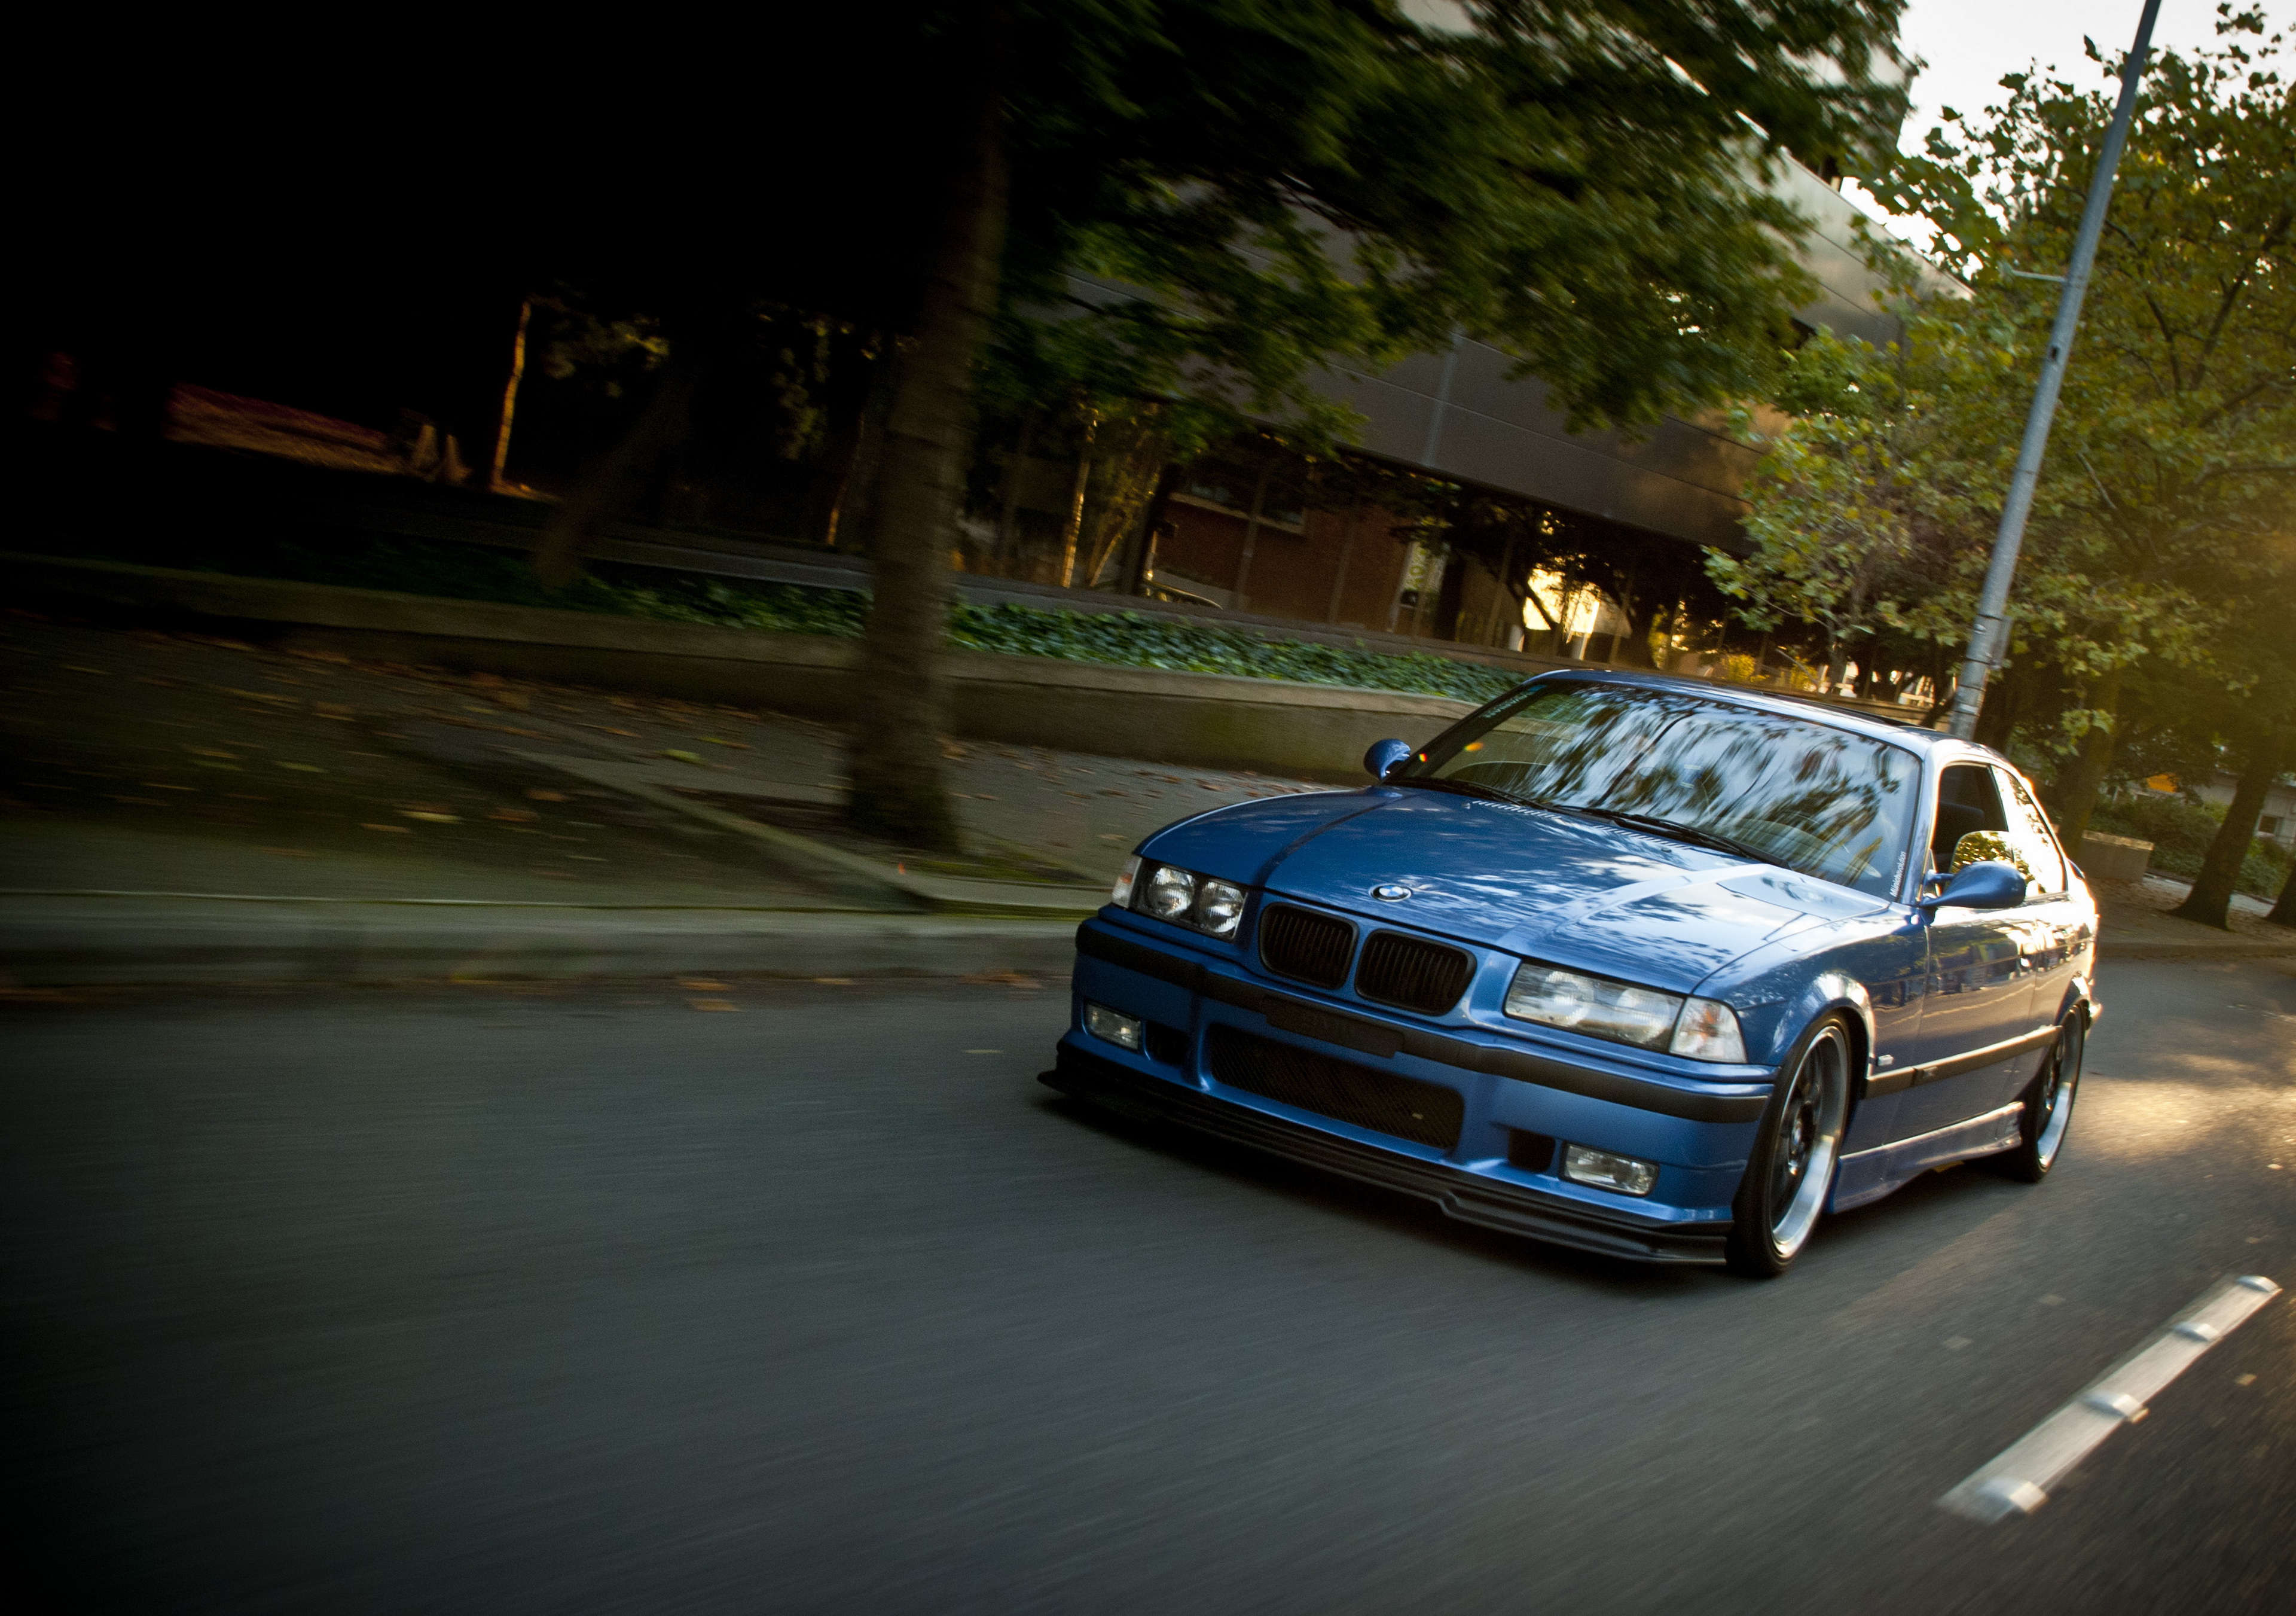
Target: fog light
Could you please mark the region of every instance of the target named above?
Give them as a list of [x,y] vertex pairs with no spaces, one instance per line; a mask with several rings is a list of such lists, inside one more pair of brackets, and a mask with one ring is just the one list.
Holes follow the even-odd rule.
[[1657,1165],[1625,1156],[1574,1144],[1566,1145],[1563,1154],[1563,1176],[1574,1181],[1636,1196],[1646,1195],[1654,1185],[1658,1171]]
[[1143,1020],[1088,1001],[1083,1010],[1086,1029],[1094,1036],[1130,1051],[1138,1052],[1143,1048],[1144,1024]]

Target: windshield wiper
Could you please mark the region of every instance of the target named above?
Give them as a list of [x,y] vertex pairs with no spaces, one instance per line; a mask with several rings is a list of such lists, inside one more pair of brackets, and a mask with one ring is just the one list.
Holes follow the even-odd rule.
[[1780,858],[1748,843],[1723,834],[1650,815],[1596,807],[1581,807],[1576,811],[1620,824],[1695,844],[1751,860],[1787,868]]

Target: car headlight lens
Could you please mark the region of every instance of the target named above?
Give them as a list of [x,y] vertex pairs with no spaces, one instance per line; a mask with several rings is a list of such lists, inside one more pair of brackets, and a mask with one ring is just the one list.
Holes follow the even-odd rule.
[[1158,865],[1153,868],[1137,902],[1139,909],[1160,919],[1180,921],[1194,903],[1198,878],[1191,872],[1172,866]]
[[1743,1063],[1746,1058],[1741,1028],[1732,1007],[1717,1000],[1682,997],[1527,962],[1519,967],[1503,1006],[1507,1015],[1706,1062]]
[[1687,999],[1669,1046],[1669,1052],[1678,1056],[1717,1062],[1745,1063],[1746,1056],[1739,1021],[1730,1006],[1718,1001],[1694,997]]
[[1684,1001],[1677,996],[1527,962],[1518,969],[1503,1006],[1507,1015],[1611,1040],[1652,1048],[1665,1047]]
[[1225,937],[1233,935],[1240,921],[1245,900],[1245,894],[1242,889],[1232,883],[1215,880],[1201,882],[1193,923],[1212,935]]
[[1223,939],[1235,935],[1248,894],[1242,886],[1174,866],[1158,865],[1145,867],[1145,879],[1136,879],[1131,889],[1133,907],[1137,911]]

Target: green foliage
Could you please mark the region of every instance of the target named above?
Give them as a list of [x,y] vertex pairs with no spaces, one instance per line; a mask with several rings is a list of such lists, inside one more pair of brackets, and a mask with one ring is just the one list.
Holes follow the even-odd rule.
[[[601,565],[562,591],[545,589],[514,553],[453,543],[374,538],[314,546],[291,541],[216,542],[172,564],[238,574],[782,633],[859,637],[866,623],[870,599],[854,591],[697,579],[646,569]],[[948,639],[953,645],[1005,653],[1445,696],[1480,703],[1513,687],[1520,678],[1500,669],[1422,653],[1399,655],[1256,636],[1242,631],[1135,613],[1085,613],[1007,604],[983,607],[961,603],[952,611]],[[117,558],[150,563],[154,554],[122,553]]]
[[2091,829],[2153,843],[2155,866],[2187,875],[2196,871],[2224,818],[2222,808],[2200,803],[2178,795],[2144,792],[2098,802],[2092,817]]
[[1802,222],[1758,181],[1780,147],[1862,165],[1903,103],[1887,79],[1898,0],[1792,0],[1753,9],[1660,0],[1482,0],[1456,31],[1418,27],[1390,0],[1043,0],[1017,11],[1015,90],[1008,103],[1015,180],[1004,308],[986,380],[1000,406],[1068,390],[1172,399],[1176,442],[1226,436],[1252,418],[1277,421],[1311,447],[1344,435],[1349,416],[1325,395],[1327,366],[1377,369],[1411,352],[1439,351],[1460,331],[1491,341],[1552,385],[1555,400],[1577,422],[1649,423],[1664,411],[1742,395],[1771,372],[1790,311],[1813,292],[1789,245]]
[[[951,613],[948,638],[952,645],[1000,653],[1447,696],[1480,703],[1513,687],[1520,678],[1504,670],[1423,653],[1398,655],[1292,641],[1263,639],[1243,631],[1133,612],[1094,613],[1040,609],[1012,603],[981,606],[960,603]],[[790,586],[734,586],[713,583],[615,587],[615,596],[632,615],[781,632],[858,636],[867,619],[866,595]]]
[[[2147,793],[2100,803],[2092,814],[2091,829],[2154,843],[2150,867],[2161,873],[2191,878],[2199,874],[2210,846],[2224,822],[2224,808],[2216,805],[2197,803],[2185,798]],[[2289,876],[2291,856],[2273,841],[2255,838],[2243,861],[2236,890],[2255,897],[2271,899]]]
[[[2144,80],[2014,582],[2012,669],[1988,701],[2029,753],[2066,755],[2095,725],[2113,723],[2120,681],[2214,746],[2289,710],[2296,689],[2284,626],[2296,608],[2296,540],[2287,516],[2296,455],[2296,291],[2285,266],[2296,208],[2296,119],[2259,18],[2228,14],[2215,50],[2159,56]],[[1755,620],[1812,622],[1839,644],[1892,636],[1948,652],[1965,637],[2057,298],[2055,286],[2007,273],[2063,268],[2118,86],[2108,72],[2092,90],[2037,72],[2007,77],[2004,102],[1977,121],[1958,115],[1874,186],[1897,212],[1922,214],[1944,230],[1939,254],[1972,295],[1908,299],[1906,340],[1883,352],[1821,336],[1795,356],[1773,398],[1794,419],[1771,429],[1773,454],[1751,488],[1752,554],[1714,561],[1714,576]]]

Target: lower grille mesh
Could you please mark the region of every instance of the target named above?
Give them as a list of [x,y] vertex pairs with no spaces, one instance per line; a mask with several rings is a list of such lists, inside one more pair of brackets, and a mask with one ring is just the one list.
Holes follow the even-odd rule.
[[1450,1088],[1338,1060],[1221,1025],[1208,1029],[1207,1054],[1210,1074],[1220,1083],[1342,1121],[1447,1151],[1456,1145],[1464,1118],[1463,1096]]
[[1382,931],[1374,933],[1365,945],[1357,973],[1357,990],[1365,997],[1433,1015],[1444,1014],[1455,1005],[1473,975],[1472,958],[1459,949],[1398,932]]

